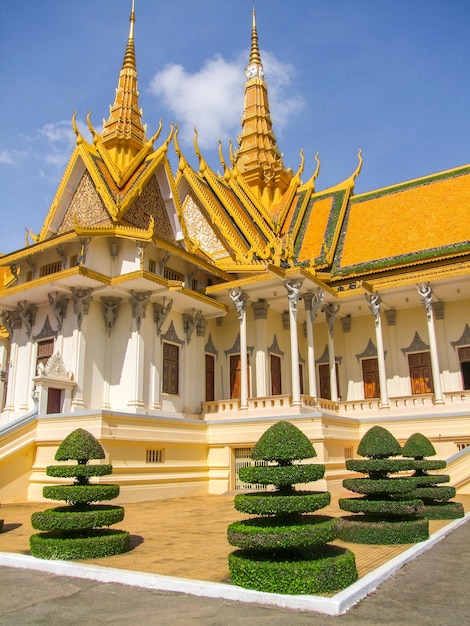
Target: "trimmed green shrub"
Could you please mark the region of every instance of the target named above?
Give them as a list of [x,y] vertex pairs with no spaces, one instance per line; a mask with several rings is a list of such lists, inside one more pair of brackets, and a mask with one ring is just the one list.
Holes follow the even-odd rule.
[[428,521],[423,519],[424,506],[419,496],[415,495],[417,483],[414,477],[391,477],[390,475],[400,471],[413,469],[413,462],[408,459],[391,459],[401,453],[401,447],[393,435],[383,427],[375,426],[366,433],[359,444],[358,453],[368,460],[346,460],[347,469],[370,475],[366,478],[352,478],[343,480],[343,487],[364,496],[359,498],[340,498],[339,505],[342,510],[363,515],[359,517],[349,516],[341,519],[338,528],[338,533],[341,540],[359,543],[375,543],[379,544],[406,543],[425,540],[429,537]]
[[402,453],[400,445],[394,436],[389,431],[382,427],[378,426],[374,426],[363,436],[359,444],[358,449],[359,456],[366,457],[373,459],[384,459],[395,456],[399,456]]
[[321,491],[296,491],[293,485],[313,482],[324,477],[325,466],[295,462],[315,457],[316,453],[310,441],[298,428],[287,422],[282,421],[275,424],[264,433],[253,449],[252,459],[267,461],[272,465],[248,467],[240,470],[239,477],[244,483],[273,485],[277,488],[273,491],[238,494],[233,501],[237,511],[262,516],[236,522],[228,526],[227,535],[230,544],[242,549],[229,554],[229,567],[232,582],[243,587],[268,592],[288,594],[326,593],[344,588],[358,579],[354,555],[349,551],[327,544],[337,537],[337,519],[329,516],[307,515],[328,505],[331,499],[330,493]]
[[375,544],[379,545],[402,544],[414,543],[424,541],[429,538],[429,525],[427,519],[378,519],[377,516],[364,516],[359,519],[354,516],[348,516],[342,517],[339,521],[339,535],[342,540],[348,542],[364,544]]
[[346,587],[354,583],[357,579],[354,553],[344,548],[328,544],[319,549],[309,551],[279,552],[276,559],[270,552],[253,550],[249,551],[238,550],[229,554],[229,566],[232,582],[242,587],[270,593],[287,594],[315,594],[330,593]]
[[427,437],[420,433],[413,433],[403,447],[403,456],[412,457],[415,471],[413,475],[416,485],[412,493],[413,497],[422,499],[424,506],[424,516],[428,519],[452,519],[464,516],[464,509],[462,503],[448,502],[457,495],[455,488],[451,486],[438,486],[444,482],[449,482],[450,477],[444,474],[432,475],[428,471],[444,469],[447,463],[443,460],[430,460],[425,457],[436,455],[436,450]]
[[84,559],[101,557],[124,552],[129,550],[129,533],[121,530],[103,529],[121,521],[124,517],[124,510],[122,506],[91,504],[116,498],[119,494],[119,486],[111,484],[90,484],[89,479],[96,476],[100,477],[113,473],[111,464],[98,465],[87,463],[92,459],[103,459],[105,455],[103,448],[92,434],[82,429],[77,429],[64,439],[55,456],[56,460],[77,460],[77,465],[50,466],[45,469],[48,476],[76,479],[73,484],[49,486],[43,488],[44,497],[54,500],[61,500],[70,504],[32,514],[31,521],[33,528],[44,532],[30,536],[30,549],[33,556],[46,559]]
[[284,487],[296,484],[314,482],[323,478],[325,470],[323,465],[317,464],[302,464],[300,465],[255,466],[249,466],[240,468],[239,473],[240,480],[246,483],[255,484],[274,485],[278,487]]
[[291,423],[285,421],[277,422],[277,423],[263,434],[253,449],[251,457],[254,460],[274,461],[280,465],[291,465],[293,461],[313,458],[317,456],[312,444],[303,432]]
[[316,511],[329,505],[331,500],[331,494],[328,492],[297,492],[291,495],[284,495],[279,492],[252,492],[254,493],[240,494],[236,495],[234,499],[234,505],[237,510],[244,513],[259,515],[279,515],[283,516],[291,514],[306,513],[310,513]]
[[73,536],[56,532],[35,534],[30,537],[30,545],[31,553],[38,558],[60,560],[85,559],[100,558],[117,554],[123,553],[129,550],[129,535],[126,531],[120,530],[101,529],[101,530],[90,530],[83,534],[75,533]]
[[31,518],[33,528],[44,531],[67,530],[82,530],[110,526],[123,520],[124,516],[124,508],[119,506],[99,505],[90,508],[89,506],[84,510],[70,510],[70,507],[58,507],[56,508],[34,513]]
[[405,457],[409,457],[417,460],[436,455],[436,451],[433,445],[427,437],[420,433],[415,433],[409,437],[402,450],[402,455]]

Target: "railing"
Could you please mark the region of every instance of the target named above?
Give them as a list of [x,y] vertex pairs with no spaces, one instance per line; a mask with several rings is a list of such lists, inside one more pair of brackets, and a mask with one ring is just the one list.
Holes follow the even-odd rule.
[[253,398],[248,398],[246,410],[240,409],[240,399],[234,399],[206,402],[202,403],[202,419],[218,417],[247,415],[254,416],[269,412],[288,412],[297,411],[302,413],[313,410],[345,417],[356,417],[365,416],[372,417],[389,415],[430,413],[437,412],[454,411],[458,408],[470,409],[470,390],[464,391],[448,392],[444,393],[444,403],[435,404],[433,394],[414,395],[389,398],[388,406],[383,406],[378,398],[335,402],[331,400],[304,395],[301,396],[301,406],[292,407],[292,398],[289,394],[284,395]]

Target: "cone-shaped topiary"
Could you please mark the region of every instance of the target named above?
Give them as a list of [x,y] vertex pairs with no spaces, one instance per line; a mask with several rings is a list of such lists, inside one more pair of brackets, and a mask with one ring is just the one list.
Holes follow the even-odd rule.
[[104,465],[88,464],[89,460],[105,458],[105,454],[101,445],[90,432],[82,429],[76,429],[64,440],[56,452],[55,459],[62,461],[76,460],[79,464],[50,466],[46,467],[46,474],[50,476],[75,479],[73,484],[43,487],[43,496],[55,500],[65,500],[69,505],[32,514],[31,521],[33,528],[44,532],[30,536],[30,548],[33,556],[49,559],[72,559],[101,557],[129,551],[129,533],[118,530],[102,529],[103,526],[110,526],[121,521],[124,516],[124,509],[120,506],[90,504],[113,499],[119,495],[119,486],[108,484],[91,484],[88,480],[92,477],[108,475],[112,473],[112,466],[108,464]]
[[342,510],[354,513],[363,513],[362,517],[352,516],[342,517],[339,523],[339,537],[344,540],[359,543],[388,544],[412,543],[427,539],[429,535],[428,521],[423,518],[424,507],[421,500],[412,495],[416,485],[414,479],[409,477],[391,478],[390,474],[413,469],[413,462],[408,459],[398,459],[390,458],[401,454],[401,446],[391,433],[382,427],[376,425],[363,436],[358,448],[358,454],[369,458],[365,460],[355,459],[346,461],[347,469],[368,475],[368,478],[353,478],[343,480],[343,487],[363,495],[358,498],[340,498],[339,505]]
[[327,544],[337,537],[337,519],[322,515],[306,515],[329,505],[331,496],[328,492],[314,491],[296,491],[293,485],[315,481],[323,478],[326,466],[318,464],[299,464],[293,462],[315,457],[316,453],[310,441],[298,428],[282,420],[269,428],[254,447],[251,459],[259,461],[268,461],[271,465],[240,468],[239,475],[242,481],[252,484],[275,485],[274,491],[240,494],[235,497],[235,508],[239,511],[260,516],[252,519],[235,522],[228,527],[228,542],[242,549],[229,554],[229,566],[232,582],[243,587],[268,592],[290,594],[325,593],[341,589],[353,583],[357,578],[354,555],[348,550]]
[[420,433],[415,433],[408,439],[403,448],[403,456],[414,458],[414,476],[417,488],[409,495],[421,499],[424,504],[424,516],[429,519],[453,519],[463,517],[464,513],[463,504],[449,501],[457,494],[454,486],[438,486],[443,483],[449,482],[449,475],[441,474],[434,475],[428,474],[429,470],[445,469],[446,465],[445,460],[431,460],[424,457],[435,456],[436,452],[434,447],[427,437]]

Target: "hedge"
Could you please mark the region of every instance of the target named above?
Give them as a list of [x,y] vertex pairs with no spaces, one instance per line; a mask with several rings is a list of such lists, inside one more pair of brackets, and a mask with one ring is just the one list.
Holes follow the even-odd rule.
[[339,498],[339,505],[341,509],[353,513],[363,513],[367,515],[392,516],[412,518],[412,517],[423,516],[424,508],[423,502],[419,499],[401,500],[377,500],[365,498]]
[[384,475],[384,477],[389,473],[411,470],[415,469],[416,465],[416,461],[409,459],[396,459],[392,458],[388,459],[384,458],[385,459],[350,459],[346,460],[346,468],[351,471],[355,471],[360,473],[369,474],[375,473]]
[[332,545],[326,545],[321,548],[303,551],[302,556],[297,552],[282,551],[278,554],[252,550],[238,550],[228,555],[230,575],[233,583],[245,588],[271,593],[292,594],[307,594],[330,593],[344,588],[354,583],[357,579],[357,574],[354,554],[347,549]]
[[257,484],[283,486],[294,484],[314,482],[323,478],[325,471],[325,466],[320,464],[301,464],[303,465],[250,466],[239,469],[239,479],[244,482],[252,484]]
[[331,500],[331,494],[328,492],[319,492],[297,491],[291,495],[281,495],[277,492],[254,493],[240,494],[236,495],[234,499],[234,505],[237,511],[258,515],[284,515],[314,512],[329,505]]
[[30,550],[32,555],[38,558],[63,560],[100,558],[126,552],[130,549],[129,532],[111,529],[100,529],[96,531],[90,531],[72,536],[68,533],[64,536],[59,532],[41,533],[30,536]]
[[35,513],[31,516],[31,524],[34,529],[45,531],[68,530],[79,530],[90,529],[97,527],[110,526],[123,520],[124,516],[124,508],[120,506],[108,505],[98,505],[82,510],[71,507],[59,507]]
[[120,486],[111,484],[107,485],[102,484],[92,485],[61,485],[47,486],[43,488],[43,497],[54,500],[62,500],[74,504],[80,503],[84,504],[92,502],[97,502],[105,500],[110,500],[116,498],[119,494]]
[[420,542],[429,539],[429,524],[427,519],[397,520],[379,520],[375,517],[363,517],[359,519],[353,516],[345,516],[340,519],[338,527],[338,536],[342,541],[364,544],[377,544],[381,545],[394,544],[404,544]]
[[439,503],[424,503],[424,515],[427,520],[436,520],[455,519],[464,517],[465,513],[463,505],[458,502],[443,502]]
[[229,544],[240,548],[267,549],[273,550],[278,549],[308,548],[310,546],[324,544],[336,539],[338,519],[330,516],[313,515],[315,516],[302,516],[298,522],[284,523],[277,518],[258,518],[234,522],[227,528],[227,536]]
[[375,495],[386,494],[403,494],[410,493],[416,486],[414,479],[406,477],[407,478],[386,478],[382,479],[362,478],[343,479],[343,487],[349,490],[362,494],[371,494]]
[[100,465],[95,464],[89,465],[79,465],[55,465],[46,467],[46,475],[53,477],[72,478],[74,477],[79,478],[88,478],[108,475],[112,473],[112,465],[108,464]]
[[433,487],[432,485],[428,487],[420,487],[416,489],[412,492],[412,495],[417,498],[420,498],[425,501],[445,502],[456,496],[456,491],[455,487],[449,486],[444,487],[440,486]]

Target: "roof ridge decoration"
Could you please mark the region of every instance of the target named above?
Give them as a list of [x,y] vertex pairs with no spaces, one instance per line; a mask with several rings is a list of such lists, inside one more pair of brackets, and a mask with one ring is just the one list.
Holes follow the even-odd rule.
[[249,61],[246,71],[245,98],[241,135],[238,139],[239,147],[233,157],[233,166],[250,186],[256,196],[265,207],[270,207],[274,201],[278,201],[287,188],[293,175],[292,171],[284,167],[282,154],[279,150],[272,126],[268,97],[268,91],[258,43],[258,37],[255,11],[253,6],[252,17],[252,24],[251,47]]
[[[110,108],[109,120],[103,120],[103,131],[100,135],[93,127],[91,121],[91,112],[88,112],[87,119],[88,128],[93,137],[93,143],[118,187],[125,185],[135,170],[152,151],[153,145],[158,138],[162,128],[161,120],[156,132],[148,141],[146,135],[146,126],[142,121],[142,111],[139,107],[138,99],[139,95],[134,36],[135,24],[135,0],[132,1],[129,33],[122,65],[119,76],[114,103]],[[73,119],[73,128],[77,138],[77,144],[84,142]]]

